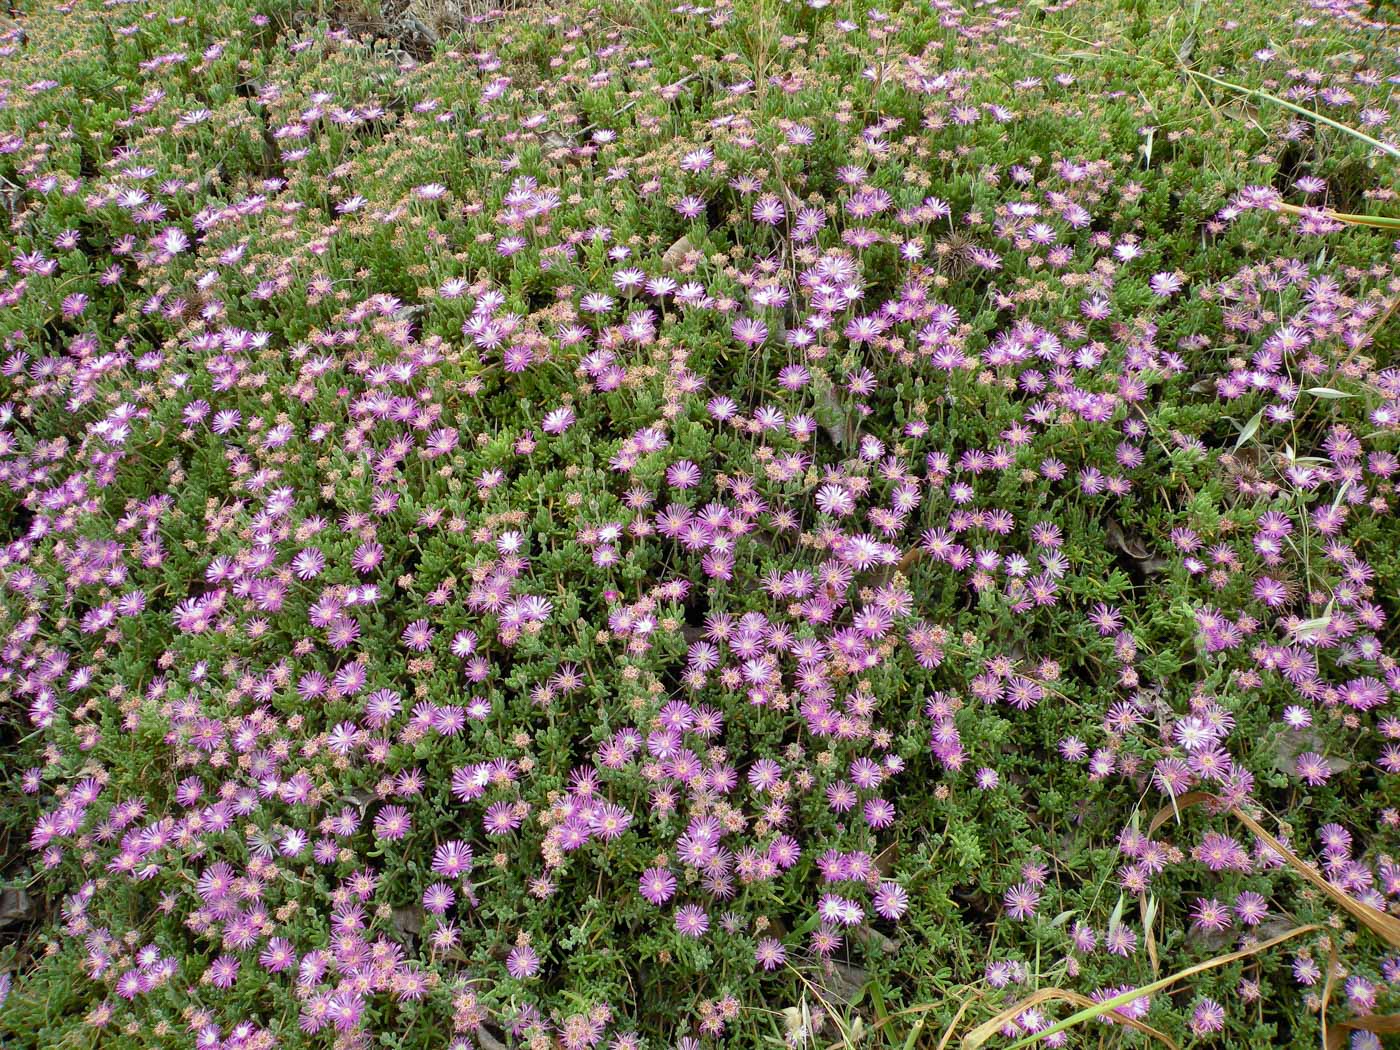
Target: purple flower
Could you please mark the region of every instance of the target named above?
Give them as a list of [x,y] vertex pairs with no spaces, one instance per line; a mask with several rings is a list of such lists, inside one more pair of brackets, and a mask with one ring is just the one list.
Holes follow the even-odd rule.
[[1263,896],[1253,891],[1243,891],[1235,898],[1234,909],[1235,915],[1244,924],[1248,926],[1258,925],[1268,914],[1267,902]]
[[735,320],[731,326],[731,330],[734,337],[746,346],[753,347],[763,343],[768,336],[768,329],[766,324],[756,318],[748,317],[742,317]]
[[441,915],[447,912],[455,902],[456,895],[451,886],[442,882],[436,882],[429,885],[424,891],[422,897],[422,906],[428,912],[435,915]]
[[275,937],[270,939],[259,957],[259,965],[264,969],[274,973],[282,972],[295,964],[297,958],[296,953],[291,942],[285,938]]
[[1150,278],[1149,285],[1154,294],[1163,298],[1171,296],[1180,290],[1183,285],[1182,279],[1178,274],[1171,272],[1159,272]]
[[1035,915],[1040,902],[1040,895],[1034,886],[1026,882],[1022,882],[1012,887],[1005,895],[1004,902],[1008,914],[1011,918],[1019,920],[1029,919]]
[[678,908],[674,915],[674,923],[676,931],[684,936],[695,938],[701,937],[709,928],[709,917],[705,910],[697,905],[685,905]]
[[1192,1012],[1190,1023],[1192,1034],[1199,1038],[1203,1038],[1209,1035],[1223,1030],[1226,1015],[1223,1007],[1212,999],[1204,998],[1196,1005]]
[[640,891],[643,897],[652,904],[658,906],[670,900],[674,894],[677,886],[677,881],[671,873],[663,868],[652,867],[645,870],[639,880]]
[[404,628],[401,637],[406,647],[415,652],[425,652],[430,646],[435,633],[429,621],[425,619],[420,619],[414,621]]
[[907,910],[909,903],[908,893],[898,883],[886,881],[881,883],[873,896],[872,903],[876,912],[883,917],[890,920],[899,920]]
[[894,805],[886,800],[878,798],[868,799],[863,808],[863,813],[866,823],[872,827],[877,829],[891,826],[895,820],[896,814]]
[[786,961],[786,950],[780,941],[771,937],[760,938],[756,946],[754,954],[755,962],[766,971],[771,971],[776,969]]
[[1295,769],[1298,776],[1309,786],[1319,786],[1325,783],[1330,777],[1333,771],[1328,761],[1321,755],[1315,752],[1305,752],[1298,755],[1296,759]]
[[668,485],[677,489],[687,489],[692,488],[699,484],[702,476],[700,468],[690,460],[681,460],[669,467],[666,472],[666,480]]
[[1208,932],[1217,932],[1228,928],[1232,923],[1232,917],[1228,908],[1215,899],[1198,898],[1192,910],[1192,924],[1194,928]]
[[780,224],[786,215],[786,210],[780,198],[774,194],[764,194],[755,201],[751,213],[754,220],[762,224],[773,226]]
[[516,945],[508,954],[506,962],[507,971],[514,979],[527,979],[536,975],[540,968],[540,960],[534,949],[528,945]]
[[541,424],[541,428],[546,433],[557,436],[563,434],[575,421],[575,414],[571,408],[565,406],[548,411]]
[[237,979],[240,968],[240,961],[232,955],[225,954],[217,957],[209,966],[205,972],[205,979],[216,987],[225,989],[233,986]]
[[403,838],[411,828],[412,822],[408,811],[404,806],[390,805],[381,809],[374,820],[374,834],[377,839],[395,841]]
[[431,871],[449,878],[456,878],[471,871],[474,863],[473,852],[471,846],[459,840],[451,840],[439,845],[434,852]]

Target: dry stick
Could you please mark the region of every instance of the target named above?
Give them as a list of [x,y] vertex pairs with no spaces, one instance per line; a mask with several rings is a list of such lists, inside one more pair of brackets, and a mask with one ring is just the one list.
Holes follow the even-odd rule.
[[[857,1040],[852,1038],[851,1028],[842,1022],[838,1016],[838,1012],[822,993],[821,989],[812,984],[803,973],[791,964],[787,964],[786,968],[792,971],[806,988],[811,991],[841,1033],[842,1041],[832,1046],[849,1049]],[[873,1026],[865,1031],[874,1031]]]
[[1192,791],[1178,798],[1173,795],[1171,804],[1159,810],[1148,823],[1147,837],[1150,838],[1174,813],[1179,823],[1181,811],[1202,802],[1218,801],[1214,796],[1207,792],[1201,791]]
[[1380,330],[1394,313],[1400,305],[1400,296],[1392,299],[1386,310],[1368,332],[1368,338],[1373,339]]
[[1323,1046],[1325,1050],[1332,1041],[1329,1035],[1327,1016],[1327,1012],[1331,996],[1336,980],[1338,968],[1338,958],[1335,942],[1330,936],[1327,940],[1328,955],[1327,964],[1327,973],[1320,1006],[1320,1026]]

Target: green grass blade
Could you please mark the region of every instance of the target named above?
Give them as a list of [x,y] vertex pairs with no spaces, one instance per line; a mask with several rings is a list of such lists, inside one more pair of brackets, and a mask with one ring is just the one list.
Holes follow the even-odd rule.
[[1046,1037],[1104,1015],[1141,997],[1150,995],[1198,973],[1256,954],[1305,933],[1319,931],[1322,927],[1314,924],[1295,928],[1252,947],[1210,959],[1138,988],[1122,993],[1091,1008],[1086,1008],[1009,1046],[1005,1050],[1018,1050],[1043,1041]]
[[1389,145],[1347,125],[1309,109],[1297,105],[1268,92],[1233,83],[1193,69],[1184,70],[1189,74],[1230,90],[1273,103],[1316,122],[1336,129],[1396,159],[1400,159],[1400,148]]

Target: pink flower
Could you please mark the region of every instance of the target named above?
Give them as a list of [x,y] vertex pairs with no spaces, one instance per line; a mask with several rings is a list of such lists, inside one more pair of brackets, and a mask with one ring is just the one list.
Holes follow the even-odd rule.
[[404,628],[401,637],[405,645],[414,652],[424,652],[429,648],[435,633],[429,622],[425,618],[414,621]]
[[772,226],[780,224],[786,215],[786,210],[781,200],[775,194],[764,194],[755,201],[751,213],[754,220],[760,223]]
[[1213,1000],[1207,998],[1202,1000],[1193,1010],[1190,1022],[1191,1033],[1198,1038],[1203,1038],[1209,1035],[1223,1030],[1225,1019],[1225,1010]]
[[1172,272],[1160,272],[1152,276],[1149,282],[1150,287],[1154,294],[1163,298],[1171,296],[1181,289],[1183,282],[1180,276]]
[[395,805],[386,806],[378,813],[374,822],[374,829],[375,837],[382,840],[395,841],[403,838],[410,829],[412,823],[408,811],[405,807]]
[[487,834],[495,836],[507,834],[521,826],[522,819],[517,812],[515,804],[510,802],[496,802],[488,806],[483,818],[483,824]]
[[1235,914],[1244,925],[1253,926],[1261,922],[1268,914],[1267,902],[1263,896],[1253,891],[1243,891],[1237,895],[1234,905]]
[[891,826],[895,820],[896,814],[894,805],[887,800],[875,798],[867,801],[863,808],[863,813],[866,823],[874,828],[883,828]]
[[470,845],[459,840],[450,840],[439,845],[434,852],[431,870],[435,873],[451,878],[456,878],[471,871],[474,865],[473,851]]
[[732,334],[738,340],[748,346],[752,347],[763,343],[769,334],[766,324],[756,318],[748,317],[742,317],[735,320],[731,327]]
[[887,881],[881,883],[879,888],[874,893],[872,903],[876,912],[883,917],[890,920],[897,920],[908,910],[909,900],[907,892],[898,883]]
[[1315,752],[1305,752],[1297,756],[1295,770],[1298,776],[1310,786],[1319,786],[1329,779],[1333,771],[1327,760],[1321,755]]
[[1036,889],[1031,884],[1022,882],[1008,890],[1005,896],[1004,901],[1009,916],[1014,919],[1021,920],[1029,919],[1035,915],[1040,901],[1040,896]]
[[640,877],[639,883],[642,896],[652,904],[658,906],[671,899],[675,892],[677,884],[675,877],[666,869],[654,867],[645,870]]
[[434,915],[443,915],[455,904],[456,896],[451,886],[443,882],[436,882],[429,885],[424,891],[422,897],[422,905],[425,910]]
[[818,508],[824,513],[839,517],[849,515],[855,511],[855,502],[848,489],[841,485],[835,484],[825,484],[818,489],[815,499]]
[[699,466],[689,460],[681,460],[669,467],[666,472],[667,484],[673,488],[680,489],[687,489],[692,488],[699,484],[702,476]]
[[382,561],[384,557],[384,548],[378,542],[367,542],[359,545],[354,552],[352,559],[352,565],[361,575],[371,573]]
[[556,436],[562,434],[572,426],[576,418],[572,408],[565,406],[551,410],[546,414],[541,424],[541,428],[547,433]]
[[216,987],[225,989],[233,986],[237,979],[240,968],[240,961],[232,955],[225,954],[218,957],[213,961],[205,972],[206,979]]
[[780,941],[771,937],[760,938],[755,948],[754,956],[755,962],[766,971],[774,971],[786,961],[786,950]]
[[1200,931],[1217,932],[1226,929],[1232,925],[1232,917],[1228,908],[1215,899],[1198,898],[1192,910],[1192,926]]
[[709,918],[706,912],[697,905],[686,905],[677,909],[674,916],[675,929],[684,936],[695,938],[701,937],[709,929]]
[[540,959],[534,949],[528,945],[518,945],[509,952],[506,962],[507,971],[515,979],[527,979],[536,975],[540,968]]
[[271,938],[259,957],[259,965],[270,972],[277,973],[289,968],[296,963],[296,954],[290,941],[280,937]]

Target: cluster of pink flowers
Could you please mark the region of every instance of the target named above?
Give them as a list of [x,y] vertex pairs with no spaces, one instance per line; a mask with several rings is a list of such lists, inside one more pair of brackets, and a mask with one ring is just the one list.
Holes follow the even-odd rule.
[[[0,551],[0,688],[25,726],[14,749],[32,875],[62,900],[36,980],[87,1026],[158,1046],[183,1026],[202,1050],[255,1050],[429,1030],[454,1050],[499,1043],[638,1050],[644,1029],[685,1050],[765,1027],[774,1006],[798,1015],[785,1035],[796,1050],[836,1030],[807,997],[867,966],[894,1011],[946,970],[1012,1004],[1046,978],[1041,951],[1115,1023],[1176,1009],[1181,1030],[1214,1039],[1264,993],[1258,969],[1176,1005],[1135,993],[1159,958],[1258,944],[1282,915],[1329,916],[1289,881],[1299,855],[1363,909],[1400,907],[1399,818],[1387,777],[1400,774],[1400,667],[1391,638],[1400,370],[1387,366],[1400,256],[1332,210],[1347,180],[1301,173],[1256,186],[1241,165],[1204,191],[1191,151],[1234,149],[1228,128],[1126,128],[1119,74],[1085,84],[1026,45],[1054,5],[917,5],[859,13],[808,0],[757,24],[743,4],[669,10],[685,63],[596,10],[492,12],[425,61],[400,60],[337,29],[298,32],[250,10],[164,18],[172,49],[148,55],[147,13],[70,2],[56,22],[125,70],[116,125],[68,130],[86,66],[55,80],[19,35],[0,39],[25,74],[0,85],[0,168],[14,242],[0,269],[0,510],[9,526]],[[1374,55],[1305,72],[1269,46],[1251,60],[1283,95],[1391,134],[1391,71]],[[1400,959],[1371,946],[1339,985],[1353,1016],[1381,1010],[1400,986]],[[1327,946],[1299,941],[1281,964],[1287,1012],[1306,1025]],[[1317,0],[1294,28],[1369,31],[1357,3]],[[1031,1006],[1003,1025],[1008,1039],[1048,1032],[1056,1014]],[[1271,843],[1240,828],[1234,813],[1289,818]],[[1286,123],[1272,149],[1321,132]]]

